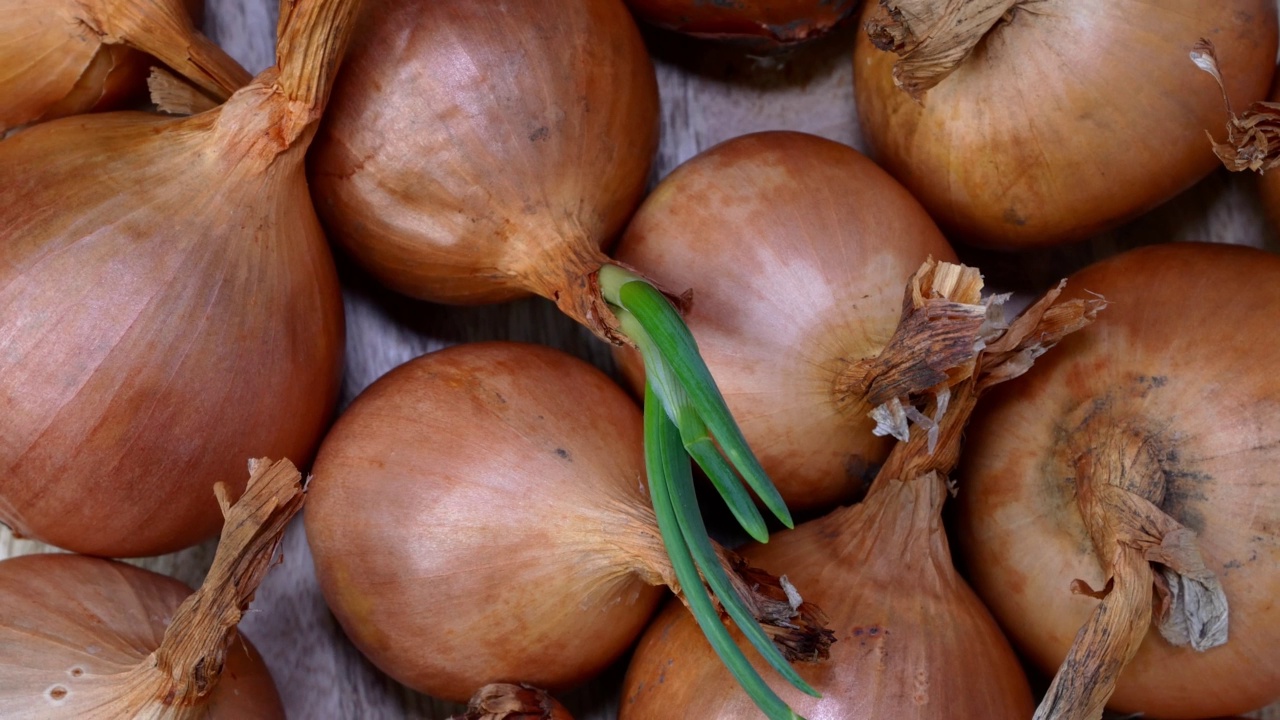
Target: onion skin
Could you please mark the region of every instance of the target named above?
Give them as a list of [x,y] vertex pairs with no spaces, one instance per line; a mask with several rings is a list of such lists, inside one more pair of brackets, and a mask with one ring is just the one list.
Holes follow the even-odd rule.
[[[223,519],[211,492],[214,482],[232,480],[233,495],[244,487],[241,464],[246,457],[273,456],[307,464],[329,422],[339,386],[344,334],[341,297],[333,261],[307,191],[302,158],[325,94],[326,65],[340,57],[340,33],[327,25],[311,36],[316,23],[341,22],[341,7],[317,21],[314,2],[297,3],[281,39],[280,62],[215,111],[179,120],[136,113],[88,115],[41,124],[0,142],[0,322],[0,511],[0,519],[18,534],[86,554],[120,557],[168,553],[214,535]],[[325,42],[324,52],[305,52],[307,42]]]
[[[836,391],[840,375],[854,360],[879,354],[893,334],[901,312],[903,283],[927,257],[950,261],[955,255],[918,203],[886,173],[852,148],[819,137],[791,132],[767,132],[737,138],[710,149],[676,169],[647,198],[620,241],[615,255],[673,292],[693,291],[685,318],[741,429],[792,510],[827,508],[860,495],[889,448],[889,441],[872,436],[867,403]],[[643,370],[638,353],[621,349],[616,355],[634,388],[643,386]]]
[[[1209,37],[1219,47],[1230,99],[1238,108],[1266,95],[1275,62],[1277,42],[1276,5],[1269,0],[1229,0],[1213,3],[1179,0],[1154,5],[1127,0],[1049,1],[1013,8],[1011,23],[998,24],[955,72],[926,93],[922,106],[893,85],[892,67],[898,56],[875,49],[864,33],[859,33],[854,58],[855,95],[862,129],[872,156],[913,192],[950,236],[977,245],[1002,248],[1045,246],[1080,239],[1113,227],[1160,204],[1210,172],[1216,163],[1204,140],[1204,129],[1222,126],[1222,99],[1217,87],[1187,59],[1198,38]],[[878,11],[878,2],[865,3],[862,23]]]
[[824,35],[851,14],[857,3],[853,0],[744,0],[736,2],[706,2],[702,0],[626,0],[629,7],[641,19],[656,26],[701,38],[735,43],[753,51],[772,51],[797,45]]
[[[782,572],[828,615],[836,635],[829,660],[820,664],[800,664],[797,669],[824,697],[818,700],[778,683],[775,688],[796,712],[811,720],[962,718],[1025,720],[1033,710],[1031,692],[1019,662],[988,611],[953,568],[939,512],[945,493],[941,479],[934,475],[908,483],[892,480],[861,503],[773,536],[767,545],[754,546],[743,553],[749,562],[769,571]],[[632,659],[623,686],[619,720],[668,719],[676,707],[681,717],[737,719],[756,716],[751,700],[741,692],[702,637],[691,615],[679,603],[669,603],[644,635]],[[764,665],[749,653],[759,671]]]
[[603,336],[611,318],[594,284],[594,273],[606,259],[600,250],[620,231],[641,198],[658,137],[657,87],[653,68],[635,24],[619,0],[518,0],[499,7],[467,0],[441,0],[427,3],[402,0],[369,4],[308,163],[318,211],[335,240],[383,283],[402,293],[436,302],[470,304],[506,301],[534,293],[556,301],[565,312]]
[[433,696],[462,702],[480,685],[514,678],[555,691],[579,683],[614,661],[638,636],[662,596],[649,569],[636,560],[636,546],[644,546],[662,562],[665,557],[644,489],[641,414],[625,393],[595,368],[555,350],[512,343],[485,343],[447,348],[402,365],[373,384],[341,416],[321,447],[309,496],[306,529],[323,595],[350,639],[374,664],[398,681]]
[[[1222,583],[1231,609],[1228,643],[1201,653],[1169,645],[1153,627],[1120,677],[1109,708],[1173,720],[1248,712],[1280,697],[1280,607],[1275,606],[1280,558],[1280,493],[1270,479],[1280,436],[1280,381],[1272,370],[1280,345],[1269,324],[1280,309],[1280,258],[1252,249],[1216,245],[1180,244],[1142,248],[1082,270],[1068,285],[1076,295],[1099,292],[1111,303],[1094,326],[1068,339],[1021,380],[996,393],[981,407],[970,429],[961,482],[959,535],[974,586],[1026,656],[1044,671],[1054,672],[1098,600],[1069,591],[1076,577],[1099,589],[1106,583],[1076,504],[1070,456],[1091,456],[1094,465],[1110,462],[1105,441],[1123,431],[1137,432],[1161,458],[1165,481],[1163,511],[1194,531],[1206,563]],[[1090,402],[1098,404],[1086,427],[1073,424]]]

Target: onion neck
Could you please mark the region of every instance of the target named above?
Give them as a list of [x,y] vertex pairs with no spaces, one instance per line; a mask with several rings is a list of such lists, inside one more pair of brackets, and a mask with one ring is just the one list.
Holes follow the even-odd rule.
[[243,496],[233,505],[229,504],[225,487],[220,482],[214,489],[224,514],[224,526],[213,563],[203,585],[180,605],[166,631],[159,648],[130,672],[125,684],[130,692],[172,709],[195,708],[202,704],[218,682],[237,625],[272,562],[289,520],[300,510],[304,499],[301,475],[287,459],[272,463],[266,459],[251,462],[251,476]]
[[917,101],[921,101],[925,92],[939,84],[967,59],[980,42],[997,24],[1010,20],[1015,6],[1035,0],[880,0],[880,8],[865,25],[869,38],[879,50],[897,53],[900,58],[894,65],[893,74],[895,84]]
[[525,287],[536,294],[555,303],[561,312],[585,327],[602,340],[615,345],[628,344],[627,339],[619,329],[617,320],[604,298],[598,276],[600,268],[612,262],[589,238],[576,232],[562,233],[553,229],[553,239],[538,243],[539,251],[529,252],[523,247],[520,253],[521,266],[515,272]]
[[1135,656],[1153,621],[1153,600],[1160,611],[1155,619],[1167,641],[1201,650],[1224,643],[1227,638],[1227,603],[1220,584],[1204,563],[1192,533],[1159,508],[1164,499],[1168,472],[1158,443],[1141,420],[1116,420],[1106,409],[1106,399],[1088,403],[1076,411],[1083,416],[1067,443],[1074,468],[1077,503],[1107,583],[1098,590],[1079,579],[1072,584],[1072,591],[1101,599],[1076,638],[1035,715],[1035,720],[1092,720],[1100,717],[1123,668]]
[[[278,86],[290,105],[296,108],[295,124],[308,125],[318,120],[328,101],[336,75],[362,4],[362,0],[283,0],[280,9],[277,52]],[[294,129],[291,136],[297,137],[302,131]]]
[[1264,173],[1280,166],[1280,102],[1254,101],[1243,113],[1236,115],[1233,111],[1216,55],[1216,50],[1212,42],[1203,38],[1194,46],[1190,56],[1192,61],[1215,80],[1221,92],[1227,118],[1227,139],[1219,143],[1206,131],[1214,151],[1225,167],[1234,172],[1248,170]]

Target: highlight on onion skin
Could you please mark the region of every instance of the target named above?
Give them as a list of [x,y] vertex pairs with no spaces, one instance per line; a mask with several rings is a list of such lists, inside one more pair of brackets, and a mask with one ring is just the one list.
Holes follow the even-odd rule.
[[1102,532],[1124,518],[1088,500],[1119,484],[1147,497],[1174,522],[1192,531],[1189,546],[1199,551],[1208,572],[1207,582],[1220,582],[1229,612],[1225,644],[1201,652],[1171,645],[1157,629],[1170,578],[1116,570],[1108,602],[1119,603],[1122,592],[1156,600],[1154,623],[1151,599],[1131,605],[1136,653],[1120,673],[1109,708],[1163,718],[1198,718],[1246,712],[1280,698],[1280,607],[1273,601],[1280,589],[1280,490],[1271,477],[1280,446],[1280,380],[1273,370],[1280,346],[1271,324],[1280,309],[1280,258],[1260,250],[1220,245],[1176,244],[1138,249],[1087,268],[1071,280],[1075,293],[1100,292],[1110,303],[1095,325],[1067,340],[1021,380],[989,399],[970,428],[961,481],[959,539],[974,586],[1018,647],[1042,671],[1054,673],[1100,601],[1072,589],[1102,591],[1110,587],[1090,532]]
[[[928,36],[931,19],[954,24],[953,11],[996,9],[970,39],[977,46],[952,70],[932,55],[966,44],[945,31],[932,38],[931,66],[920,70],[938,84],[918,91],[919,101],[895,85],[896,54],[877,49],[865,33],[859,33],[854,55],[854,86],[859,118],[871,155],[918,197],[949,237],[985,247],[1020,248],[1069,242],[1109,229],[1160,204],[1213,170],[1214,160],[1203,139],[1204,129],[1221,127],[1221,96],[1186,59],[1197,40],[1207,36],[1220,47],[1229,96],[1237,107],[1266,96],[1275,63],[1277,43],[1276,5],[1269,0],[1175,1],[1155,4],[1124,0],[1107,0],[976,3],[901,1],[865,3],[859,23],[874,22],[878,42],[924,53],[909,36],[903,45],[904,26]],[[929,15],[914,26],[888,20],[882,4]]]
[[308,195],[302,159],[340,53],[350,4],[301,0],[284,16],[278,63],[214,111],[178,120],[142,113],[98,113],[42,123],[0,142],[0,321],[0,472],[0,519],[18,534],[78,552],[113,557],[152,555],[177,550],[216,534],[222,518],[210,491],[215,482],[238,478],[232,490],[243,488],[239,458],[267,455],[307,463],[330,420],[340,383],[344,327],[340,292],[333,259]]
[[[953,251],[917,202],[891,177],[852,148],[814,136],[791,132],[767,132],[736,138],[706,151],[672,171],[644,202],[616,247],[616,256],[674,292],[691,291],[685,319],[747,440],[793,510],[827,508],[859,496],[890,449],[888,440],[872,436],[871,407],[860,392],[849,392],[845,375],[858,360],[879,354],[895,331],[902,306],[902,282],[928,257],[953,260]],[[634,350],[619,350],[615,355],[633,388],[643,384],[644,371]]]
[[5,131],[23,125],[86,112],[116,109],[129,100],[144,98],[149,66],[162,61],[191,82],[213,101],[223,101],[252,78],[248,73],[197,29],[203,10],[203,0],[0,0],[0,101],[0,138]]
[[657,143],[658,103],[655,72],[637,28],[620,0],[521,0],[498,7],[468,0],[443,0],[427,3],[392,0],[367,6],[309,160],[310,178],[317,208],[333,239],[384,284],[407,295],[436,302],[466,304],[499,302],[535,294],[554,300],[565,312],[603,337],[611,320],[593,275],[607,259],[600,249],[614,239],[640,200]]
[[637,17],[656,26],[701,38],[732,43],[753,51],[772,51],[790,47],[821,37],[850,15],[857,4],[854,0],[742,0],[734,2],[707,2],[703,0],[625,0]]

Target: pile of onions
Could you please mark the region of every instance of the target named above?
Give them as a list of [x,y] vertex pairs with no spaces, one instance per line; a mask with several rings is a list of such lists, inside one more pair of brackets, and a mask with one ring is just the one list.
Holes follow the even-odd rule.
[[232,505],[222,484],[214,486],[226,520],[215,558],[204,585],[195,592],[174,579],[115,561],[64,554],[23,555],[0,562],[0,704],[6,717],[39,718],[167,718],[171,720],[281,720],[286,716],[267,668],[250,643],[235,628],[267,570],[271,567],[286,525],[301,507],[304,499],[301,474],[286,459],[273,464],[266,459],[250,462],[250,477],[244,494]]
[[1154,3],[1125,0],[999,0],[987,3],[956,0],[884,0],[865,4],[862,17],[870,36],[860,34],[854,57],[854,86],[860,122],[872,156],[909,188],[947,232],[974,244],[1010,248],[1052,244],[1081,238],[1116,225],[1165,201],[1211,171],[1215,162],[1203,140],[1203,129],[1220,126],[1221,98],[1185,59],[1195,42],[1207,36],[1221,48],[1229,96],[1238,104],[1264,97],[1274,69],[1277,45],[1276,4],[1271,0],[1172,0]]
[[[381,377],[354,401],[328,434],[317,457],[305,524],[321,590],[346,634],[375,665],[403,684],[437,697],[463,702],[481,684],[514,679],[555,690],[581,683],[615,660],[638,636],[661,597],[660,585],[674,586],[677,576],[664,552],[657,522],[646,495],[641,416],[633,401],[598,369],[558,351],[513,342],[456,346],[418,358]],[[751,601],[793,628],[782,641],[802,647],[825,639],[787,604]],[[754,596],[767,590],[738,585],[737,591]],[[685,598],[697,593],[685,582]]]
[[0,136],[14,127],[94,110],[112,109],[143,93],[149,66],[159,60],[199,87],[211,102],[224,100],[250,80],[249,74],[195,28],[203,6],[202,0],[0,0],[0,109]]
[[[1006,329],[988,322],[988,307],[980,302],[981,279],[973,269],[927,262],[907,287],[902,328],[914,328],[917,351],[945,373],[937,384],[903,383],[898,402],[919,411],[922,421],[909,427],[909,440],[896,444],[865,501],[774,536],[768,544],[745,550],[750,562],[775,570],[784,569],[828,615],[836,637],[829,662],[800,671],[824,696],[814,700],[789,691],[783,695],[805,717],[878,720],[882,718],[970,718],[1024,720],[1032,710],[1031,693],[1016,656],[987,610],[953,568],[939,512],[947,492],[946,474],[958,458],[960,435],[979,394],[992,385],[1017,375],[1061,336],[1088,322],[1099,303],[1057,302],[1052,292]],[[635,653],[624,683],[620,719],[670,718],[672,707],[688,718],[747,718],[750,710],[694,631],[692,619],[680,606],[672,605],[650,626]]]
[[1280,488],[1273,471],[1280,458],[1280,342],[1273,327],[1280,310],[1280,259],[1268,252],[1222,245],[1180,244],[1141,248],[1099,263],[1072,278],[1075,294],[1099,293],[1111,303],[1095,325],[1067,340],[1022,379],[990,398],[974,421],[966,444],[959,518],[961,545],[975,588],[1028,659],[1047,672],[1061,667],[1037,718],[1097,718],[1104,707],[1162,718],[1201,718],[1249,711],[1280,697]]
[[734,2],[708,2],[704,0],[626,0],[628,6],[642,20],[663,28],[706,39],[732,42],[754,51],[767,51],[790,47],[823,36],[851,14],[857,3],[853,0],[741,0]]
[[[889,450],[889,441],[873,436],[868,412],[883,401],[866,380],[877,375],[868,368],[890,340],[900,316],[902,283],[927,258],[954,259],[954,253],[918,203],[886,173],[852,148],[814,136],[790,132],[767,132],[731,139],[689,160],[664,179],[638,211],[616,249],[617,258],[676,291],[692,290],[685,318],[740,427],[790,507],[798,510],[825,509],[860,496]],[[634,352],[618,354],[624,371],[638,389],[644,373]]]
[[217,480],[239,476],[236,458],[267,455],[307,463],[331,415],[339,384],[343,338],[342,304],[334,265],[308,194],[303,161],[351,23],[354,0],[299,0],[284,9],[277,63],[214,111],[180,120],[135,112],[86,115],[43,123],[0,142],[0,369],[0,519],[17,533],[82,553],[117,557],[158,554],[187,546],[215,534],[222,518],[209,490]]

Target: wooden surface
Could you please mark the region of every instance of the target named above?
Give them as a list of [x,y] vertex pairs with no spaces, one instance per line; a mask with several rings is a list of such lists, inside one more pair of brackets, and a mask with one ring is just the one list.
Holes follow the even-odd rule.
[[[722,140],[751,131],[782,128],[807,131],[860,147],[852,98],[849,30],[785,61],[751,59],[666,36],[651,36],[663,100],[663,135],[655,179],[698,152]],[[410,692],[376,672],[344,638],[319,595],[300,523],[295,521],[284,542],[284,563],[269,574],[242,628],[267,658],[291,718],[443,718],[456,708]],[[348,342],[343,405],[385,371],[419,354],[453,343],[482,339],[509,338],[550,344],[610,368],[607,349],[542,301],[526,301],[500,307],[465,309],[436,307],[403,299],[381,290],[357,272],[345,271]],[[969,253],[969,259],[984,269],[990,285],[1034,292],[1093,259],[1138,244],[1171,240],[1211,240],[1280,249],[1275,237],[1264,224],[1250,179],[1219,172],[1161,209],[1116,232],[1079,246],[1020,258],[1017,265],[998,255]],[[208,0],[206,30],[254,73],[272,62],[277,0]],[[616,716],[612,688],[620,681],[622,668],[617,666],[591,686],[566,698],[578,717],[590,720]],[[179,553],[138,563],[195,585],[201,581],[212,556],[211,543]],[[0,557],[48,550],[35,543],[16,540],[0,525]],[[1280,719],[1280,707],[1256,716]]]

